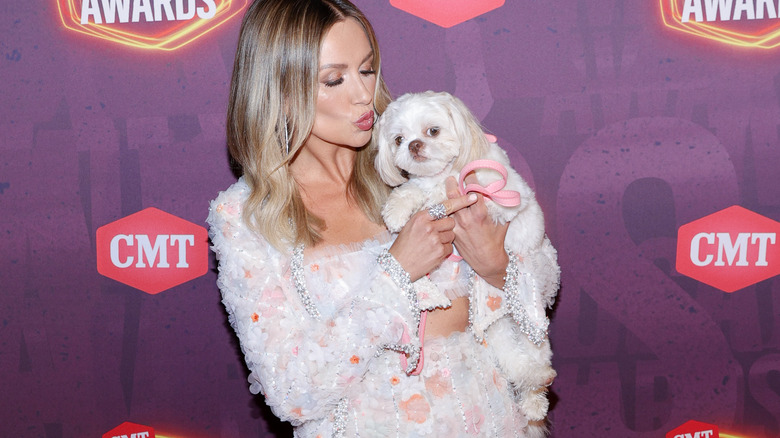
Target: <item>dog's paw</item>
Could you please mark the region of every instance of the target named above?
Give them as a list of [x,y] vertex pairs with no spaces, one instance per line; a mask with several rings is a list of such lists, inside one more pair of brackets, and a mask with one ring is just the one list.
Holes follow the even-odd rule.
[[548,429],[544,420],[537,420],[535,421],[530,421],[524,432],[524,438],[544,438],[548,436]]
[[551,386],[554,380],[558,373],[550,366],[545,366],[537,375],[539,385],[547,387]]
[[386,214],[384,217],[385,224],[390,232],[395,233],[399,232],[407,222],[410,217],[405,215],[400,215]]
[[520,407],[522,409],[529,421],[539,421],[544,419],[547,415],[549,407],[549,401],[547,397],[547,387],[543,386],[523,391],[521,395]]
[[409,209],[404,207],[402,200],[395,198],[389,198],[382,211],[384,221],[389,231],[394,233],[399,232],[408,221],[412,215]]

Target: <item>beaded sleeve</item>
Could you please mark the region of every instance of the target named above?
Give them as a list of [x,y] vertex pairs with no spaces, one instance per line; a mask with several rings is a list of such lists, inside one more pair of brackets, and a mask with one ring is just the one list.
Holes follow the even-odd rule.
[[409,275],[395,258],[390,254],[388,250],[385,250],[376,258],[380,265],[398,287],[404,291],[409,301],[409,306],[414,322],[412,326],[416,328],[412,334],[407,333],[408,339],[403,338],[401,343],[394,343],[383,345],[384,349],[397,351],[408,356],[409,360],[405,373],[410,374],[414,371],[418,364],[420,357],[421,344],[419,338],[414,334],[417,333],[420,322],[420,307],[417,293]]
[[418,316],[406,291],[398,287],[378,259],[382,248],[369,249],[359,255],[360,266],[349,266],[350,281],[333,279],[333,292],[330,283],[311,281],[306,288],[306,275],[316,275],[315,266],[310,266],[304,271],[302,264],[302,250],[296,249],[288,254],[278,251],[247,227],[241,219],[241,208],[250,188],[240,181],[212,201],[208,218],[210,238],[219,263],[218,283],[230,323],[236,334],[249,371],[250,392],[262,394],[276,416],[295,425],[316,419],[338,416],[338,408],[367,371],[375,357],[383,352],[387,346],[401,346],[404,332],[416,334]]
[[557,254],[549,239],[545,237],[543,243],[537,248],[524,255],[516,254],[512,248],[507,248],[509,260],[503,289],[495,288],[475,274],[471,275],[470,292],[470,328],[478,339],[482,339],[487,328],[501,317],[508,315],[519,325],[520,330],[534,343],[538,345],[546,341],[549,322],[546,311],[554,302],[559,287],[560,271],[557,261]]

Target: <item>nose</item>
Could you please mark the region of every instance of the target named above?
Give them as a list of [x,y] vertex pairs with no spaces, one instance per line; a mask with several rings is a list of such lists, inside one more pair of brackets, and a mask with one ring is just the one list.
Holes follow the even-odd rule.
[[357,81],[356,85],[353,91],[354,95],[355,102],[361,104],[370,104],[373,99],[373,88],[370,88],[371,84],[361,79]]
[[416,154],[418,154],[420,150],[423,146],[424,145],[422,141],[418,140],[411,141],[408,147],[411,153]]

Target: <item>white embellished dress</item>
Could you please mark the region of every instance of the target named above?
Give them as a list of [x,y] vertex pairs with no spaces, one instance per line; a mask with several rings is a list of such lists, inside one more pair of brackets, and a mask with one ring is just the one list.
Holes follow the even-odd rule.
[[[230,322],[237,335],[249,372],[250,392],[262,394],[275,415],[295,426],[295,437],[513,437],[536,436],[491,353],[489,337],[482,338],[487,327],[500,317],[512,318],[503,290],[497,289],[461,268],[459,263],[451,262],[438,271],[437,285],[446,294],[420,294],[413,298],[395,283],[378,259],[395,238],[387,232],[364,242],[303,252],[299,248],[281,253],[248,228],[242,219],[242,207],[251,189],[241,179],[211,202],[209,217],[210,237],[219,262],[218,283]],[[470,295],[470,330],[445,337],[429,338],[424,343],[422,372],[408,376],[400,360],[405,347],[418,348],[417,325],[420,309],[449,306],[449,298]],[[554,249],[548,244],[539,258],[555,265]],[[542,288],[557,290],[557,276],[546,280]],[[546,330],[546,315],[537,323]],[[544,290],[535,292],[544,303]]]

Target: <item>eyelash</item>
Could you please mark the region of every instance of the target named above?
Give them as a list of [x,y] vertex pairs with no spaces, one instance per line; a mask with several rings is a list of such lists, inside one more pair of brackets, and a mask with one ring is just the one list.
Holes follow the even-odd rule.
[[327,87],[334,87],[339,85],[343,83],[344,82],[344,78],[340,78],[332,81],[327,81],[323,84]]
[[[327,87],[334,87],[339,85],[343,83],[344,81],[343,77],[331,81],[327,81],[323,84]],[[363,76],[368,76],[376,74],[376,71],[372,69],[368,69],[370,70],[360,70],[360,74],[365,75]]]

